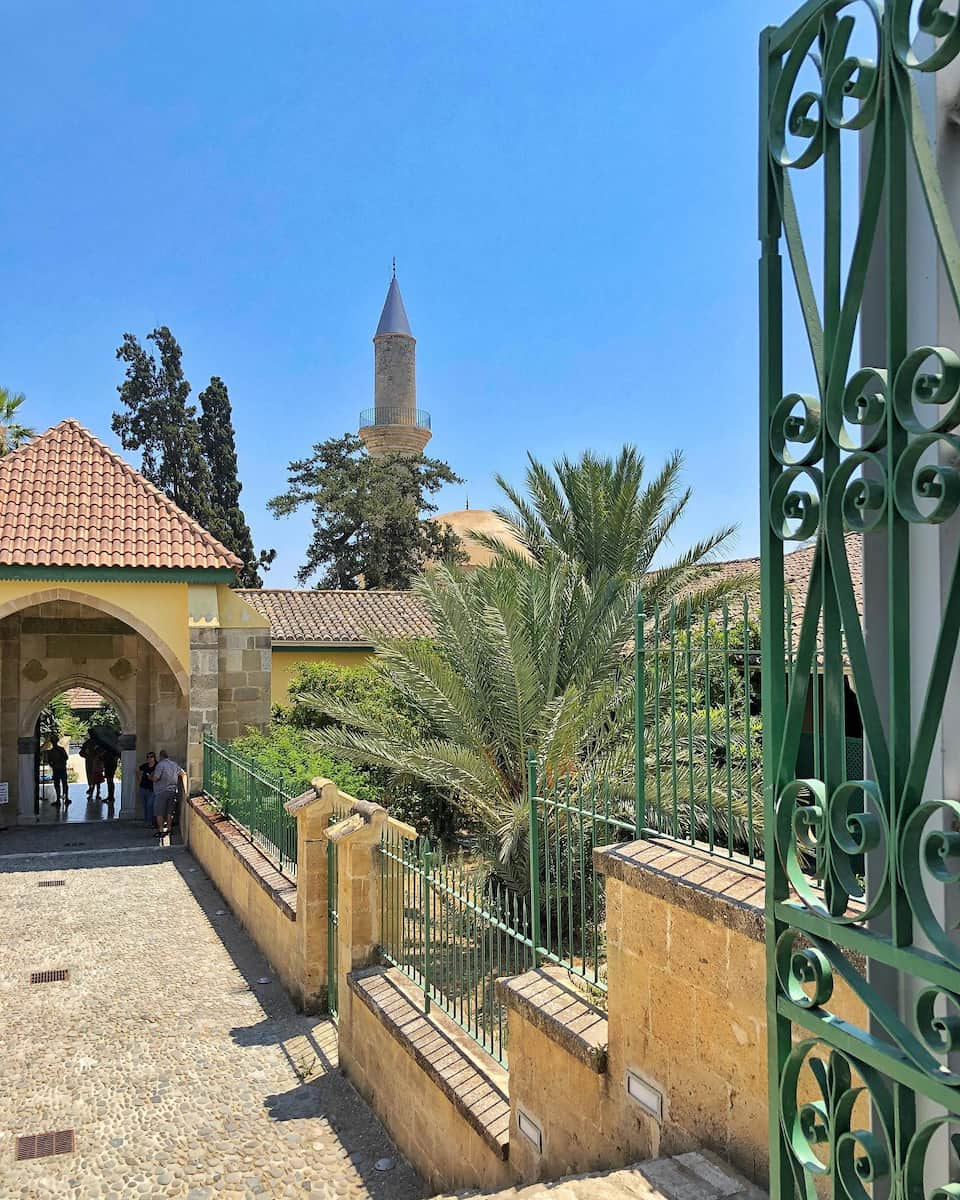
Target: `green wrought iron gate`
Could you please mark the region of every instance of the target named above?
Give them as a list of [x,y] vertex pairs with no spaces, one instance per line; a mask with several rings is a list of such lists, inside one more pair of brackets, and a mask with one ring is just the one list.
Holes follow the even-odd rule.
[[[911,546],[955,515],[960,501],[960,347],[912,344],[911,315],[937,284],[960,318],[960,247],[923,114],[931,79],[959,65],[960,23],[953,0],[813,0],[761,39],[760,212],[762,577],[765,825],[772,1194],[943,1200],[960,1198],[955,1130],[960,1113],[960,954],[954,922],[942,916],[960,879],[960,797],[944,796],[934,758],[960,631],[960,575],[955,562],[946,587],[909,569]],[[784,543],[812,538],[817,548],[797,652],[789,665],[784,654]],[[849,562],[849,533],[861,534],[872,561],[886,565],[885,615],[866,640]],[[824,746],[817,778],[797,779],[797,759],[811,663],[819,652],[824,662]],[[796,346],[785,342],[782,248],[786,249],[815,383],[805,395],[784,373],[785,352],[793,366]],[[870,762],[869,779],[848,778],[842,738],[843,674],[852,673]],[[858,364],[854,350],[859,323],[870,306],[882,309],[884,360]],[[939,265],[923,280],[908,259],[908,216],[927,221]],[[936,590],[940,625],[929,663],[916,652],[910,605],[927,604]],[[817,199],[814,235],[797,214],[812,194]],[[851,1023],[850,995],[864,1002],[869,1018]],[[862,197],[856,204],[856,159],[863,148]],[[841,218],[854,208],[859,215],[846,237]],[[854,206],[844,193],[853,178]]]

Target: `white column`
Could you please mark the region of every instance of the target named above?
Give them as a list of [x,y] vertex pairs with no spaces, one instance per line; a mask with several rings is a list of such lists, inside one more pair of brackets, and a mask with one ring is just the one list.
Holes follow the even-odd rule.
[[39,740],[34,737],[18,738],[18,823],[33,823],[37,820],[34,805],[36,784],[35,779],[35,758]]
[[121,806],[119,814],[120,819],[143,819],[143,812],[139,797],[138,780],[136,738],[136,734],[121,734],[119,741],[121,756]]
[[[957,553],[960,515],[942,525],[912,525],[909,538],[911,691],[910,700],[911,731],[916,732]],[[918,180],[913,178],[908,189],[906,244],[908,261],[908,337],[911,350],[927,344],[960,350],[960,323],[944,274],[929,214]],[[960,226],[960,150],[953,122],[960,75],[960,60],[934,74],[913,73],[954,226]],[[885,538],[867,536],[864,541],[864,630],[874,687],[885,726],[889,731],[888,550]],[[923,795],[925,799],[960,797],[960,741],[948,733],[960,723],[960,670],[955,662]],[[861,335],[862,365],[886,366],[885,294],[886,290],[886,251],[881,224],[872,258],[862,312]],[[899,1010],[908,1027],[913,1027],[912,1011],[923,982],[871,960],[868,968],[871,985]],[[954,890],[937,884],[927,876],[927,896],[944,929],[957,927],[958,899]],[[927,1155],[928,1191],[949,1177],[949,1150],[943,1130]],[[918,1120],[936,1115],[937,1109],[918,1095]],[[871,924],[880,934],[889,931],[887,914]],[[863,179],[869,148],[869,134],[862,145],[861,175]],[[916,946],[931,949],[918,929]]]

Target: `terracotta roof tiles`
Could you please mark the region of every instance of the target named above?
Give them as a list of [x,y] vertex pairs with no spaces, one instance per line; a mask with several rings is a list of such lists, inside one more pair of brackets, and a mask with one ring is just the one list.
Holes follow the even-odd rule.
[[194,569],[237,569],[241,561],[89,431],[72,418],[63,421],[0,460],[0,565],[11,566]]
[[241,589],[236,593],[271,623],[273,642],[371,645],[375,636],[431,637],[433,628],[422,603],[411,592],[370,590],[364,591],[275,589]]

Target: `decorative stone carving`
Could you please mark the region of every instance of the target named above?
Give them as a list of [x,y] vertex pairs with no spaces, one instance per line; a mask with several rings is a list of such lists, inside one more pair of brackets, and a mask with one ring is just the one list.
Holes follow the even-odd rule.
[[26,679],[33,683],[38,683],[47,678],[48,673],[41,662],[36,659],[31,659],[23,669],[23,674]]
[[134,667],[127,658],[121,657],[109,668],[109,672],[112,677],[118,681],[122,682],[127,680],[134,672]]

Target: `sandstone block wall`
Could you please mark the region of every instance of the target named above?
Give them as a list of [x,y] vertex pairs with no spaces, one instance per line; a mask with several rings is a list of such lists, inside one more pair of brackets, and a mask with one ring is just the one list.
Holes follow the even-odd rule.
[[[467,1188],[498,1190],[517,1180],[505,1155],[506,1103],[501,1097],[501,1125],[479,1131],[480,1119],[472,1120],[466,1105],[467,1097],[475,1097],[475,1107],[488,1109],[498,1101],[488,1079],[475,1069],[457,1045],[466,1037],[442,1012],[436,1012],[429,1023],[409,1004],[398,998],[397,1028],[389,1028],[369,1004],[355,995],[350,1007],[351,1035],[347,1062],[341,1049],[341,1063],[350,1079],[383,1122],[400,1149],[434,1191]],[[443,1071],[468,1082],[458,1089],[442,1087]],[[386,1007],[375,1006],[384,1016]],[[353,991],[355,979],[347,982]],[[403,987],[402,977],[394,981]],[[490,1070],[497,1070],[489,1059]]]
[[194,798],[185,805],[186,838],[190,851],[213,881],[231,910],[263,952],[289,993],[298,1001],[302,993],[301,966],[296,927],[296,887],[273,870],[260,853],[246,842],[229,823],[209,808],[201,798]]
[[244,629],[222,628],[220,632],[218,670],[219,740],[228,742],[241,735],[249,728],[262,728],[269,722],[271,706],[271,639],[269,631],[252,632]]
[[[606,872],[608,967],[609,1068],[612,1086],[623,1097],[627,1070],[633,1070],[663,1094],[663,1123],[644,1117],[650,1137],[648,1154],[672,1154],[704,1148],[714,1151],[762,1187],[768,1182],[768,1126],[763,872],[662,843],[642,842],[599,853],[597,861]],[[848,989],[838,983],[830,1009],[863,1027],[864,1008]]]

